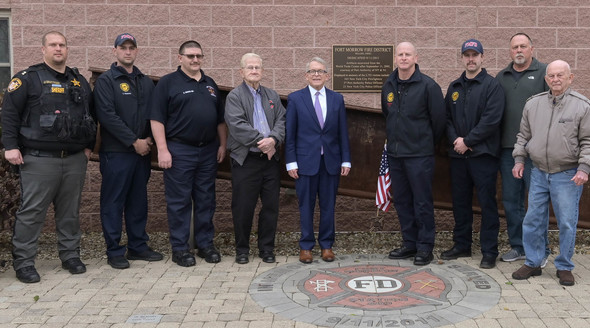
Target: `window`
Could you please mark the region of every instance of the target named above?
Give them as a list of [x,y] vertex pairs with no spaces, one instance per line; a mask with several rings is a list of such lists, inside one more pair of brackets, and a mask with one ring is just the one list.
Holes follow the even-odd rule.
[[10,18],[8,13],[4,12],[0,12],[0,91],[5,90],[12,76],[11,71],[11,53],[10,40],[11,42],[10,33]]

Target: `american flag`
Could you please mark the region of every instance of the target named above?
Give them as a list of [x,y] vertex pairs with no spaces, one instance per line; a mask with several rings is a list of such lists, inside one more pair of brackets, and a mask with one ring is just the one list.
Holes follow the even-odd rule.
[[383,211],[387,212],[391,205],[391,183],[390,178],[388,161],[386,149],[387,149],[385,144],[384,150],[382,154],[381,161],[379,169],[379,173],[377,186],[376,197],[376,206]]

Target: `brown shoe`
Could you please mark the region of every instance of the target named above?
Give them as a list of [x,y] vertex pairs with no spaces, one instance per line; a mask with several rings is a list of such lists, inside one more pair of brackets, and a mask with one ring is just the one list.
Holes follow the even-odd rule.
[[333,253],[332,249],[322,249],[321,252],[321,258],[326,262],[330,262],[334,261],[335,257],[334,253]]
[[512,273],[512,278],[518,280],[522,280],[527,279],[532,276],[540,276],[542,273],[542,269],[539,267],[530,267],[526,265],[524,265],[516,271]]
[[563,270],[557,270],[557,277],[559,278],[559,282],[561,285],[568,286],[572,286],[575,284],[575,280],[573,275],[571,271]]
[[312,263],[313,259],[313,256],[311,250],[300,250],[300,254],[299,261],[303,263],[308,264]]

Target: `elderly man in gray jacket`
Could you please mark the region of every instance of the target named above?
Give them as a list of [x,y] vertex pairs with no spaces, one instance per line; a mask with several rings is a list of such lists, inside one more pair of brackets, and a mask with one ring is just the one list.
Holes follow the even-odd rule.
[[549,201],[553,206],[559,229],[560,252],[554,261],[560,285],[571,286],[576,282],[572,273],[575,264],[571,260],[574,250],[580,198],[582,193],[583,184],[587,182],[590,169],[590,100],[569,88],[573,80],[570,66],[565,61],[557,60],[547,66],[545,79],[551,90],[532,97],[526,102],[513,155],[515,162],[512,172],[515,178],[522,178],[525,159],[529,155],[533,163],[529,193],[528,208],[523,224],[523,243],[526,255],[525,264],[511,275],[516,280],[542,275],[541,263],[545,254],[546,242],[544,236],[546,232],[549,218]]
[[236,263],[245,264],[249,262],[249,243],[255,209],[259,196],[262,204],[259,214],[258,227],[258,242],[259,256],[266,264],[275,262],[274,248],[279,209],[280,171],[278,149],[285,139],[285,110],[277,92],[260,85],[263,71],[261,57],[253,52],[242,55],[240,73],[244,82],[230,92],[226,99],[225,118],[229,131],[228,144],[231,160],[232,184],[232,210],[236,247]]

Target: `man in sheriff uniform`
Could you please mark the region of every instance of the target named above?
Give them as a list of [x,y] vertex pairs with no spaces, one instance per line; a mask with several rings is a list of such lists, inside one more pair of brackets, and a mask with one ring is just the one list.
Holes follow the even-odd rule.
[[68,50],[65,35],[52,30],[42,37],[42,51],[45,61],[16,74],[10,83],[2,107],[2,141],[6,148],[5,157],[11,164],[20,167],[21,205],[16,214],[13,237],[13,265],[18,279],[25,283],[40,282],[40,277],[34,266],[38,240],[50,203],[54,205],[59,254],[63,268],[74,274],[84,273],[87,269],[80,259],[80,242],[79,209],[82,189],[86,173],[87,162],[95,142],[96,124],[90,115],[92,96],[88,83],[78,70],[66,66]]

